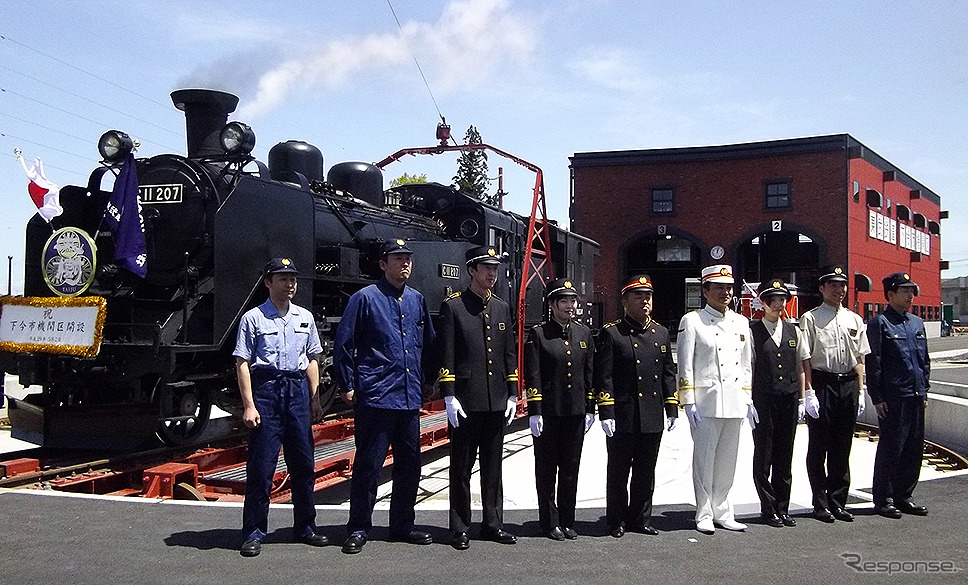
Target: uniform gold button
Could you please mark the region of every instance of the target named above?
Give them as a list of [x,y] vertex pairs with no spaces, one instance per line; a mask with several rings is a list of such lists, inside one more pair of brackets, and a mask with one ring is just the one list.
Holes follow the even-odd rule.
[[569,371],[566,375],[568,378],[572,377],[572,373],[570,372]]
[[777,353],[777,356],[778,358],[782,356],[781,355],[780,353]]
[[493,351],[492,348],[488,347],[490,348],[487,348],[488,353],[489,352],[492,352]]
[[490,372],[489,370],[488,374],[489,376],[493,376],[493,372]]
[[491,327],[492,326],[488,325],[487,324],[486,329],[490,330],[488,329],[491,329]]
[[781,380],[783,380],[783,376],[779,376],[779,380],[783,381]]
[[572,364],[573,363],[569,361],[566,365],[570,367]]
[[569,389],[573,387],[572,386],[571,384],[567,384],[567,388]]
[[655,345],[654,346],[658,347],[659,344],[657,342],[653,344]]
[[491,341],[491,337],[489,336],[487,337],[486,338],[487,341]]
[[638,376],[638,380],[642,381],[641,380],[643,379],[642,376]]
[[782,369],[782,364],[779,364],[777,365],[778,369]]
[[569,341],[565,340],[564,343],[564,345],[567,345],[565,346],[569,345]]
[[405,371],[408,372],[411,370],[409,368],[405,368]]
[[488,360],[488,364],[492,364],[493,362],[492,360]]
[[658,379],[658,375],[656,375],[658,374],[654,375],[654,379]]
[[571,350],[566,350],[566,355],[571,355]]
[[637,343],[633,343],[633,347],[637,348],[638,346],[638,344]]
[[639,397],[643,397],[644,395],[641,393],[639,393]]
[[641,362],[641,360],[637,359],[636,362],[636,364],[640,364]]

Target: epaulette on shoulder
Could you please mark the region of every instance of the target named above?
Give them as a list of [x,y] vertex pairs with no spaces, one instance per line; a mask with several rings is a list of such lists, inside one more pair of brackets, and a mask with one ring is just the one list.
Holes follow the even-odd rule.
[[619,319],[618,319],[603,326],[603,329],[615,326],[621,322],[623,320]]
[[459,298],[461,295],[461,291],[456,291],[445,298],[445,300],[451,300],[449,299]]

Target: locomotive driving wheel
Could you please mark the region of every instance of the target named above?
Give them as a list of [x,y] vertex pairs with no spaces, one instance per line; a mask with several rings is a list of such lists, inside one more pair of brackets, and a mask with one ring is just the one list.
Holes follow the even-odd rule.
[[208,388],[201,387],[191,382],[166,383],[160,402],[160,414],[157,435],[165,444],[174,446],[187,444],[196,439],[207,427],[212,407],[212,394]]

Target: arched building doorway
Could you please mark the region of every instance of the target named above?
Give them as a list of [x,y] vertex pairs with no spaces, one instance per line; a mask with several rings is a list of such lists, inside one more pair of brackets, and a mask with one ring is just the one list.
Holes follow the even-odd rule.
[[[646,273],[651,277],[654,289],[653,306],[653,319],[665,326],[675,335],[679,321],[686,311],[687,279],[698,279],[701,269],[702,248],[698,240],[688,234],[680,233],[650,233],[631,240],[625,247],[621,256],[623,265],[619,272],[621,283],[619,287],[636,274]],[[608,316],[607,320],[615,319]]]
[[820,258],[825,256],[822,249],[824,245],[821,239],[815,234],[808,234],[796,226],[784,226],[774,231],[778,226],[759,226],[744,237],[737,249],[737,264],[734,268],[739,282],[760,282],[764,279],[779,278],[798,287],[799,309],[801,314],[805,311],[820,304],[821,300],[816,284],[820,266]]

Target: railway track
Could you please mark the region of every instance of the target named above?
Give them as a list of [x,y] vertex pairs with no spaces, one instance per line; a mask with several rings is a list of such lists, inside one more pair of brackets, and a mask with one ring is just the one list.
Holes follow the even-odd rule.
[[[174,448],[162,448],[128,454],[50,453],[41,448],[7,454],[0,464],[0,488],[39,489],[91,494],[205,501],[242,501],[244,493],[247,448],[244,431],[202,445]],[[320,490],[346,480],[351,476],[354,456],[353,420],[339,417],[314,426],[315,489]],[[447,421],[442,402],[438,400],[422,412],[420,427],[422,452],[447,443]],[[925,441],[924,464],[943,472],[968,469],[966,458],[936,443]],[[277,503],[289,501],[289,480],[284,461],[280,455],[274,476],[271,501]],[[879,435],[875,426],[857,424],[855,438],[876,441]],[[392,452],[385,463],[392,462]]]
[[[173,448],[168,447],[126,454],[98,453],[52,453],[40,448],[6,454],[0,464],[0,488],[37,489],[104,495],[208,501],[241,501],[244,495],[247,448],[244,432],[237,432],[203,444]],[[355,452],[353,419],[339,418],[314,425],[315,490],[319,490],[346,480],[351,474]],[[420,441],[422,452],[447,443],[447,420],[442,400],[430,404],[421,412]],[[275,503],[289,501],[289,478],[281,454],[276,467],[270,499]],[[392,462],[392,452],[385,463]]]

